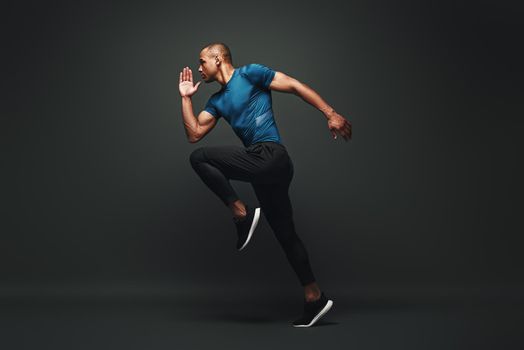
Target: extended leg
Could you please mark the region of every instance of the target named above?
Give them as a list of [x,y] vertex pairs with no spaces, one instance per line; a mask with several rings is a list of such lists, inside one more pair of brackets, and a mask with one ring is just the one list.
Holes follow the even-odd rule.
[[268,222],[281,246],[284,251],[289,262],[296,274],[301,284],[305,289],[305,294],[307,299],[315,299],[320,296],[318,287],[310,265],[308,254],[302,241],[296,233],[293,218],[292,208],[288,192],[289,183],[283,183],[279,184],[252,184],[261,206],[262,210]]

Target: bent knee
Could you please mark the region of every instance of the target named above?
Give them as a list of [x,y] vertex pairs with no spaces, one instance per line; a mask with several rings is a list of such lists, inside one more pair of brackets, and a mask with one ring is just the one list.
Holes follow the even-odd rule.
[[199,163],[205,160],[204,151],[204,147],[200,147],[196,149],[190,154],[190,155],[189,159],[192,166],[194,166]]

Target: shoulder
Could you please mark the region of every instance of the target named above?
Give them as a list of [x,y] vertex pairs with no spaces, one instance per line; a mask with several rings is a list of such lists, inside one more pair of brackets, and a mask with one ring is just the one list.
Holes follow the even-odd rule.
[[254,84],[260,87],[267,89],[273,78],[276,73],[275,70],[263,64],[257,63],[250,63],[240,68],[239,72]]
[[255,72],[258,72],[262,70],[269,69],[266,65],[258,63],[249,63],[239,68],[239,72],[242,74],[247,74]]
[[250,69],[250,65],[252,64],[247,64],[242,66],[241,66],[237,68],[240,75],[245,76],[247,75]]

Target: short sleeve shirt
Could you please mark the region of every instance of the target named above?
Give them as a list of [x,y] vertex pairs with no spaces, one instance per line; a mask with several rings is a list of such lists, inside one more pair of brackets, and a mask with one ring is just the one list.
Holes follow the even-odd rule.
[[217,92],[208,99],[204,109],[218,119],[223,117],[228,122],[246,147],[258,142],[271,141],[281,143],[281,138],[273,115],[271,91],[269,87],[276,71],[262,64],[252,63],[235,69],[229,81]]

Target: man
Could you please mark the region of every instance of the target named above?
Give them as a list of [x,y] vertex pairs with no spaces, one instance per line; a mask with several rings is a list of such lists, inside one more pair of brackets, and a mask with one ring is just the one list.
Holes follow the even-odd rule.
[[[182,98],[182,112],[186,134],[190,143],[197,143],[214,127],[220,118],[225,118],[245,146],[224,146],[200,147],[191,153],[190,163],[204,183],[231,209],[238,236],[237,250],[243,250],[251,239],[262,211],[305,290],[304,311],[302,316],[293,322],[294,327],[310,327],[328,311],[333,304],[320,290],[313,274],[305,247],[295,231],[292,209],[288,191],[295,170],[286,148],[282,143],[272,111],[271,90],[295,94],[324,113],[328,127],[335,140],[340,133],[347,142],[351,137],[352,131],[350,122],[336,112],[312,89],[303,83],[285,74],[260,64],[250,64],[234,68],[230,49],[223,43],[212,43],[201,49],[199,72],[206,84],[216,81],[223,87],[210,97],[203,111],[196,117],[193,112],[191,96],[196,92],[201,82],[193,84],[192,70],[187,66],[180,72],[179,91]],[[260,207],[248,205],[241,201],[230,183],[231,179],[252,183]]]

